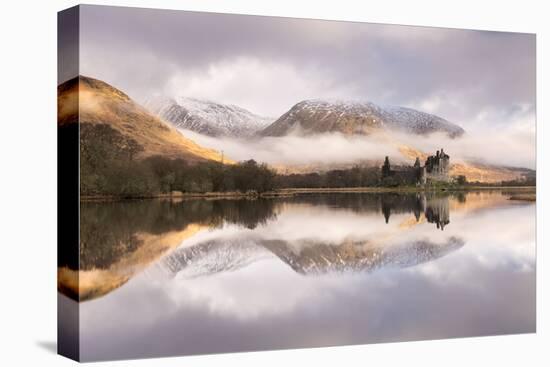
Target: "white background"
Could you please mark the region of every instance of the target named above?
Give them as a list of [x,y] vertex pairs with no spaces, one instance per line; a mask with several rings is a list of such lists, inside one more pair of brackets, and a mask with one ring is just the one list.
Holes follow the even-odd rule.
[[[56,12],[78,2],[61,0],[33,1],[4,1],[0,13],[0,91],[1,95],[0,140],[0,270],[1,274],[0,329],[0,364],[5,366],[34,365],[70,365],[75,363],[54,354],[56,334]],[[367,1],[245,0],[217,1],[211,0],[149,0],[145,1],[90,1],[86,3],[267,15],[495,30],[537,33],[537,138],[538,142],[537,255],[537,334],[330,348],[158,359],[101,363],[94,365],[147,366],[225,365],[252,366],[308,365],[331,366],[399,365],[444,366],[549,366],[550,358],[547,250],[548,188],[547,149],[542,145],[550,139],[542,123],[548,115],[549,85],[550,46],[549,13],[541,0],[492,1],[390,0]]]

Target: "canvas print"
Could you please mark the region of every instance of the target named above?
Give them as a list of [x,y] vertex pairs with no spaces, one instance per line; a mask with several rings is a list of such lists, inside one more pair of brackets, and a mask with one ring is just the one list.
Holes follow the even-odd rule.
[[535,34],[531,34],[103,6],[78,6],[59,13],[58,137],[59,199],[58,286],[59,353],[71,358],[89,361],[380,343],[535,332],[536,115],[535,104]]

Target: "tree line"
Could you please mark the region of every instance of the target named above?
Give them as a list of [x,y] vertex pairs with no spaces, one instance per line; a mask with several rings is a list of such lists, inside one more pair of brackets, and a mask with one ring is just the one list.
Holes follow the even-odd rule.
[[192,164],[180,159],[171,159],[155,156],[138,161],[117,161],[104,165],[99,169],[89,170],[81,167],[81,194],[85,196],[105,195],[123,197],[144,197],[170,193],[176,191],[187,193],[228,192],[266,192],[274,189],[275,172],[265,164],[259,164],[253,160],[244,161],[233,165],[225,165],[214,162],[196,163]]
[[209,162],[189,163],[180,159],[170,159],[158,156],[153,156],[142,160],[120,159],[96,161],[81,157],[81,196],[113,196],[126,198],[155,196],[161,194],[167,194],[177,191],[184,193],[228,192],[259,193],[286,188],[327,188],[370,187],[379,186],[384,187],[403,186],[412,184],[406,176],[396,175],[383,178],[379,167],[356,166],[348,169],[337,169],[324,172],[279,174],[264,163],[248,160],[233,164],[222,164],[218,162]]
[[335,188],[358,187],[378,186],[381,182],[380,168],[374,167],[355,166],[348,169],[341,169],[331,170],[324,172],[302,173],[287,174],[287,175],[280,174],[275,177],[275,186],[278,188]]
[[283,174],[278,174],[266,164],[250,160],[244,161],[234,164],[223,164],[219,162],[208,162],[190,163],[180,159],[171,159],[155,156],[140,160],[130,159],[95,160],[81,154],[81,196],[114,196],[124,198],[148,197],[175,192],[192,193],[225,192],[259,193],[286,188],[342,188],[365,187],[391,187],[410,186],[415,184],[415,176],[404,171],[386,177],[379,167],[356,166],[348,169],[337,169],[323,172]]

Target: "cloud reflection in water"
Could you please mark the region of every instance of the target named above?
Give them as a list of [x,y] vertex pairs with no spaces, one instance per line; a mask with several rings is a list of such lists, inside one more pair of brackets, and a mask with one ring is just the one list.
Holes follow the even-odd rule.
[[[393,210],[387,224],[379,206],[370,201],[354,206],[342,202],[320,203],[313,198],[285,203],[279,207],[275,217],[252,229],[229,223],[197,234],[182,243],[179,248],[117,290],[103,297],[81,304],[82,357],[87,360],[321,346],[533,332],[535,328],[535,205],[503,201],[499,193],[490,200],[485,196],[468,195],[464,203],[450,198],[448,223],[442,232],[423,215],[418,216],[404,204],[395,206],[406,210]],[[475,201],[484,199],[484,205],[475,205]],[[375,209],[362,210],[371,203]]]

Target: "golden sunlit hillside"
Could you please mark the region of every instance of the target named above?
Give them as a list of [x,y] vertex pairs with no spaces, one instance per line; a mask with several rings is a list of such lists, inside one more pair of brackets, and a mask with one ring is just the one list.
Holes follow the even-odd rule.
[[81,139],[99,139],[111,142],[116,148],[125,149],[132,148],[135,153],[134,158],[141,159],[157,155],[169,158],[180,158],[190,162],[201,161],[221,161],[222,157],[217,151],[200,146],[150,113],[119,90],[102,81],[84,76],[80,76],[64,83],[58,87],[58,126],[62,127],[79,122],[81,131]]

